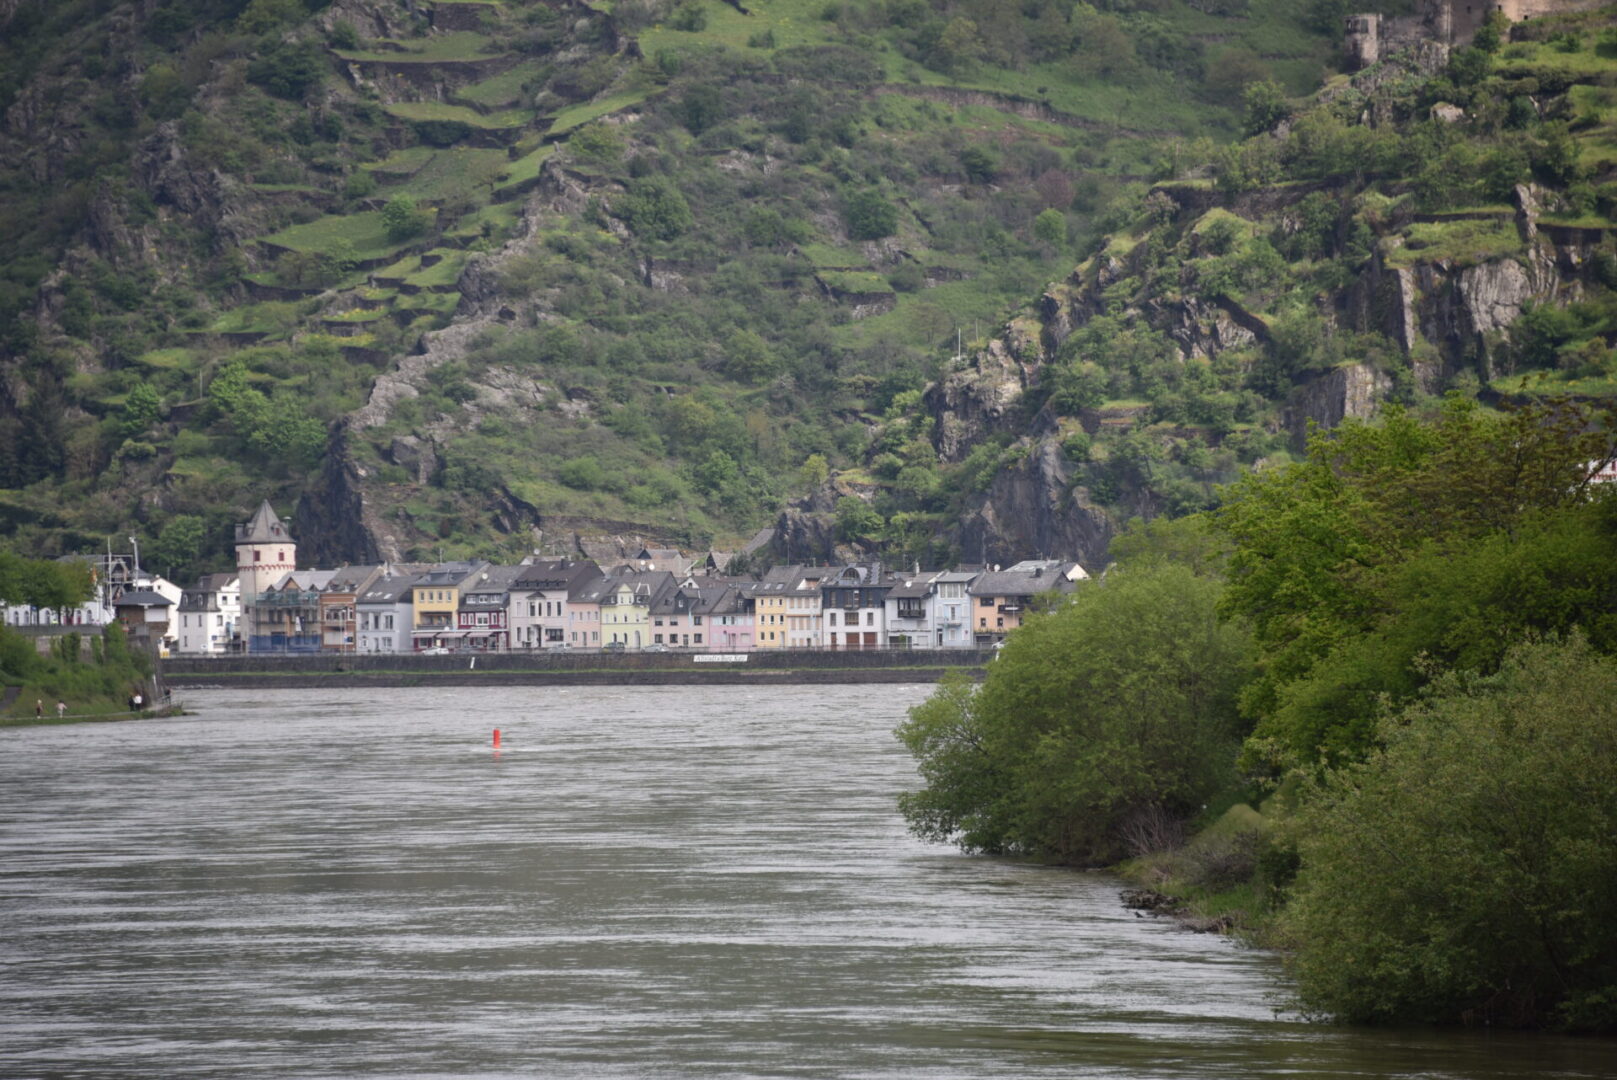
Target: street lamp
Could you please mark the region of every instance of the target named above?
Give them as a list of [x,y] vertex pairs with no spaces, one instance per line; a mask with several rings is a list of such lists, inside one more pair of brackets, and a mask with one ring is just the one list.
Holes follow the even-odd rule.
[[128,538],[133,547],[134,553],[134,567],[135,577],[138,581],[141,575],[140,569],[138,541],[133,535]]

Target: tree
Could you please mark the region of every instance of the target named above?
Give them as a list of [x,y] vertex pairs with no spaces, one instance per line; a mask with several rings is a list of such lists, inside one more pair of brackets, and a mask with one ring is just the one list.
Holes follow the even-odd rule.
[[131,388],[126,398],[119,421],[119,429],[124,438],[133,438],[147,431],[158,418],[160,409],[160,400],[156,391],[149,383],[141,382]]
[[1157,811],[1185,818],[1228,778],[1230,756],[1239,739],[1234,693],[1249,672],[1250,639],[1238,623],[1220,623],[1215,614],[1221,583],[1182,566],[1156,564],[1123,569],[1081,586],[1069,602],[1047,615],[1033,617],[1010,637],[979,691],[962,679],[946,683],[897,730],[902,743],[917,757],[925,788],[901,796],[900,807],[912,831],[926,839],[955,842],[968,851],[1041,855],[1081,864],[1108,863],[1121,853],[1120,831],[1132,816]]
[[1060,210],[1050,208],[1041,212],[1035,217],[1032,228],[1033,234],[1038,241],[1052,248],[1064,245],[1067,239],[1068,227],[1066,217]]
[[199,570],[198,563],[202,559],[204,542],[206,538],[206,527],[202,518],[195,515],[182,514],[174,517],[165,525],[154,542],[148,548],[147,563],[180,580],[190,580]]
[[851,238],[863,241],[878,240],[893,234],[896,230],[898,221],[898,209],[876,189],[865,189],[854,194],[847,199],[844,206],[844,216]]
[[237,29],[246,34],[259,35],[267,33],[288,24],[300,21],[309,15],[301,0],[252,0],[236,21]]
[[290,100],[301,100],[323,80],[329,69],[324,55],[318,46],[312,43],[276,42],[265,47],[257,58],[249,64],[247,75],[249,80],[275,96]]
[[1617,499],[1590,497],[1587,462],[1611,457],[1613,437],[1590,409],[1562,402],[1525,407],[1498,416],[1455,397],[1433,423],[1424,423],[1393,406],[1378,424],[1352,422],[1312,438],[1306,463],[1248,477],[1230,488],[1217,520],[1234,544],[1224,611],[1251,618],[1263,659],[1262,672],[1243,692],[1243,709],[1257,725],[1246,756],[1252,768],[1357,759],[1374,747],[1377,710],[1384,694],[1405,701],[1427,681],[1430,662],[1484,672],[1493,670],[1510,644],[1530,634],[1584,628],[1598,648],[1617,650],[1617,580],[1608,571],[1617,550]]
[[816,453],[808,456],[800,467],[799,474],[799,480],[802,486],[813,492],[824,486],[829,479],[830,472],[828,462],[824,455]]
[[762,382],[773,376],[779,369],[779,361],[770,347],[758,334],[748,330],[738,330],[726,341],[724,365],[726,373],[738,381],[748,383]]
[[1290,114],[1284,86],[1272,79],[1263,79],[1248,84],[1243,91],[1243,101],[1245,109],[1245,129],[1247,135],[1255,135],[1272,130],[1276,125]]
[[1382,721],[1379,738],[1386,745],[1363,762],[1331,773],[1306,802],[1299,824],[1301,871],[1282,922],[1302,1004],[1308,1011],[1355,1022],[1456,1023],[1617,1030],[1617,804],[1617,663],[1575,638],[1518,647],[1491,679],[1447,674],[1422,701]]
[[865,500],[855,495],[844,495],[836,502],[835,513],[838,534],[844,541],[853,541],[867,538],[880,529],[883,523],[880,513]]
[[694,217],[683,195],[668,177],[655,176],[638,179],[632,182],[626,195],[613,204],[614,213],[625,221],[636,235],[653,240],[671,241],[683,235],[694,223]]
[[420,210],[412,198],[401,195],[388,200],[381,212],[381,219],[389,240],[397,243],[420,235],[425,232],[430,219],[427,211]]

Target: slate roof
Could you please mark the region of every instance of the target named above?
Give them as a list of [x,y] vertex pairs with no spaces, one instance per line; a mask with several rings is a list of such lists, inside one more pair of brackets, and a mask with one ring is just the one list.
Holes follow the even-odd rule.
[[172,602],[160,594],[152,590],[132,589],[124,592],[114,603],[115,607],[137,607],[147,608],[157,606],[172,606]]
[[419,572],[406,572],[380,577],[371,583],[357,598],[357,603],[365,605],[393,605],[408,602],[411,592],[421,576]]
[[559,589],[572,590],[575,584],[602,577],[602,569],[592,560],[577,560],[555,559],[536,562],[522,568],[514,587],[540,590]]
[[290,534],[267,500],[264,500],[247,524],[235,526],[235,540],[236,544],[251,543],[292,542]]
[[527,567],[521,566],[488,566],[462,586],[459,607],[463,609],[473,608],[482,609],[502,605],[513,584]]

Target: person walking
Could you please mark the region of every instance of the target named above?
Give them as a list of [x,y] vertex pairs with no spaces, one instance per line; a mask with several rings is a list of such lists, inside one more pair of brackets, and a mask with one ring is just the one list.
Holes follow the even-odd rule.
[[67,707],[65,701],[59,699],[56,705],[56,711],[59,720],[65,718]]
[[36,719],[42,719],[43,715],[43,704],[42,699],[36,699]]

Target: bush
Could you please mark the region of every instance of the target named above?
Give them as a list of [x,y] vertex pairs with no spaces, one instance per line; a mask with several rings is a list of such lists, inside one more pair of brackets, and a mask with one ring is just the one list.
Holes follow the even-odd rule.
[[1296,950],[1292,963],[1302,1004],[1311,1012],[1357,1022],[1427,1022],[1617,1030],[1617,822],[1617,664],[1575,638],[1566,644],[1542,643],[1516,649],[1496,677],[1483,680],[1452,675],[1440,681],[1426,700],[1381,724],[1387,749],[1328,777],[1301,814],[1301,871],[1283,925]]
[[881,239],[891,235],[896,231],[898,219],[898,209],[876,189],[868,189],[849,196],[844,207],[844,217],[851,237],[856,240],[866,241]]
[[926,788],[901,796],[900,807],[912,831],[929,840],[954,840],[968,851],[1040,855],[1083,864],[1111,862],[1125,853],[1125,828],[1145,808],[1160,807],[1179,818],[1187,817],[1226,781],[1229,758],[1240,736],[1235,719],[1235,693],[1250,669],[1250,640],[1239,626],[1219,624],[1214,612],[1222,586],[1179,565],[1135,566],[1083,585],[1067,604],[1047,616],[1035,616],[1012,635],[978,691],[964,678],[948,681],[899,728],[898,736],[918,759]]
[[407,196],[397,196],[386,203],[381,213],[382,221],[389,240],[399,242],[420,235],[426,231],[430,219],[429,212],[418,209],[414,201]]
[[249,64],[247,75],[249,80],[274,96],[290,100],[301,100],[323,80],[328,70],[327,62],[319,47],[311,43],[276,42],[266,47],[258,58]]

